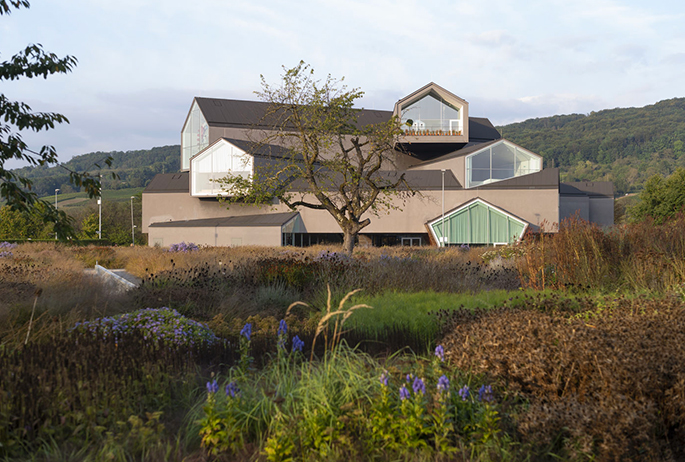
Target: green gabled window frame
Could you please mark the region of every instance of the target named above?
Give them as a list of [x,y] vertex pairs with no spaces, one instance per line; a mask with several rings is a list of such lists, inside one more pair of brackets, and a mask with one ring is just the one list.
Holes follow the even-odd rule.
[[[512,244],[522,238],[528,226],[527,222],[481,199],[477,198],[466,203],[446,213],[444,217],[440,216],[427,224],[436,242],[446,245],[474,244],[483,245],[501,245]],[[443,241],[443,236],[447,238]]]

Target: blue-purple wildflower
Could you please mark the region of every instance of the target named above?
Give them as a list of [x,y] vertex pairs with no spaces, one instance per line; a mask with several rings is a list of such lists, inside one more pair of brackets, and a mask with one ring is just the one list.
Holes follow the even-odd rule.
[[192,243],[180,242],[182,243],[172,244],[168,247],[168,252],[183,252],[185,253],[199,250],[199,248],[196,244]]
[[478,397],[479,401],[491,402],[495,399],[493,394],[491,385],[482,385],[479,390],[478,393]]
[[75,326],[68,331],[77,334],[87,334],[104,339],[112,337],[118,339],[127,334],[138,332],[142,334],[145,339],[158,344],[165,344],[181,346],[193,346],[199,344],[213,344],[219,341],[213,332],[205,325],[185,317],[172,308],[162,308],[156,309],[148,308],[113,317],[106,317],[75,324]]
[[206,386],[207,388],[208,393],[212,394],[217,392],[219,388],[218,384],[216,380],[211,381],[213,382],[207,382]]
[[246,323],[240,332],[240,335],[245,337],[249,342],[251,338],[252,328],[252,324],[250,323]]
[[406,399],[410,398],[410,393],[408,389],[407,389],[405,385],[402,385],[399,390],[399,396],[402,401]]
[[237,397],[240,393],[240,390],[235,381],[231,381],[225,388],[225,393],[227,397],[233,398]]
[[435,355],[442,363],[444,360],[444,349],[442,345],[438,345],[435,349]]
[[292,350],[293,354],[296,351],[302,352],[302,350],[304,346],[304,341],[302,341],[297,334],[294,338],[293,336],[292,345]]
[[279,323],[279,327],[277,333],[278,336],[285,335],[287,334],[287,331],[288,329],[286,321],[283,318]]
[[406,375],[406,381],[409,383],[411,383],[413,379],[413,374],[410,373]]
[[468,385],[464,385],[458,392],[459,395],[462,399],[462,401],[466,401],[469,398],[470,394],[470,389]]
[[384,371],[380,377],[380,384],[386,387],[388,386],[388,383],[389,375],[387,370],[384,370]]
[[417,377],[414,381],[412,386],[415,394],[422,393],[420,394],[425,394],[426,390],[425,389],[425,385],[422,379],[421,379]]
[[437,387],[438,391],[442,392],[443,391],[448,391],[449,389],[450,384],[449,379],[445,376],[447,375],[442,375],[438,380]]

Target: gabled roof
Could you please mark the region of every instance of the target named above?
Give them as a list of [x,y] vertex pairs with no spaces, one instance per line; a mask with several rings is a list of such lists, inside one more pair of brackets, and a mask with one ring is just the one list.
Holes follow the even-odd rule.
[[399,100],[395,104],[395,111],[401,106],[406,103],[415,101],[432,92],[434,92],[446,100],[451,102],[455,102],[461,105],[468,105],[467,101],[452,93],[434,82],[430,82],[430,83]]
[[470,188],[474,190],[491,189],[558,189],[560,185],[559,180],[559,168],[547,168],[535,173],[532,173],[494,182]]
[[595,197],[593,196],[602,197],[613,197],[614,195],[613,182],[569,182],[567,183],[561,183],[559,190],[561,195],[581,195]]
[[450,152],[441,156],[428,160],[414,166],[410,167],[410,170],[415,167],[422,167],[426,165],[429,165],[458,157],[465,156],[487,147],[500,141],[500,139],[485,142],[481,142],[469,143],[465,145],[461,148]]
[[226,217],[176,221],[159,222],[150,224],[149,227],[162,228],[175,228],[180,227],[184,228],[191,227],[258,227],[281,226],[285,224],[299,214],[296,212],[285,212],[283,213],[270,213],[254,215],[249,215]]
[[[267,128],[272,126],[266,117],[271,107],[271,103],[259,101],[248,101],[227,99],[194,97],[209,126],[247,128]],[[358,115],[358,124],[362,126],[389,121],[392,116],[392,111],[361,109]]]
[[[450,215],[474,203],[478,202],[483,203],[490,207],[495,209],[502,213],[511,217],[517,220],[526,225],[530,225],[529,222],[511,213],[506,210],[487,201],[479,197],[475,197],[447,211],[445,211],[444,215],[446,218]],[[442,219],[442,214],[427,222],[429,226],[434,223]]]
[[181,172],[179,173],[157,174],[150,182],[144,190],[143,193],[177,193],[181,192],[189,193],[189,172]]

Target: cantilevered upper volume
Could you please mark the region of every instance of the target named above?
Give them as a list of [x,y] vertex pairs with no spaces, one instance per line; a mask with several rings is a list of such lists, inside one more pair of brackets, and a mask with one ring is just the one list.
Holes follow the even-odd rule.
[[468,102],[432,82],[395,103],[393,114],[400,119],[404,133],[401,142],[409,144],[414,143],[446,143],[456,145],[469,143]]

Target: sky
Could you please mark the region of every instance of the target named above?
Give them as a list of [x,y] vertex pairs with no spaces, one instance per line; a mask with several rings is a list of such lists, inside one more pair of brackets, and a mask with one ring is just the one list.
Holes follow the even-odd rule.
[[61,162],[91,151],[126,151],[180,143],[180,132],[194,96],[256,100],[262,74],[268,83],[277,86],[284,67],[293,68],[301,59],[310,64],[321,79],[328,74],[365,93],[358,107],[392,110],[394,102],[432,81],[469,102],[469,115],[488,118],[496,125],[559,114],[584,113],[619,107],[641,107],[666,99],[685,96],[685,2],[678,0],[631,1],[625,0],[469,0],[294,0],[183,0],[32,0],[30,9],[21,9],[0,17],[0,61],[7,60],[30,43],[40,43],[49,52],[77,57],[79,63],[70,74],[3,82],[0,90],[8,99],[27,103],[34,111],[62,113],[71,121],[47,132],[22,134],[34,151],[46,143],[56,147]]

